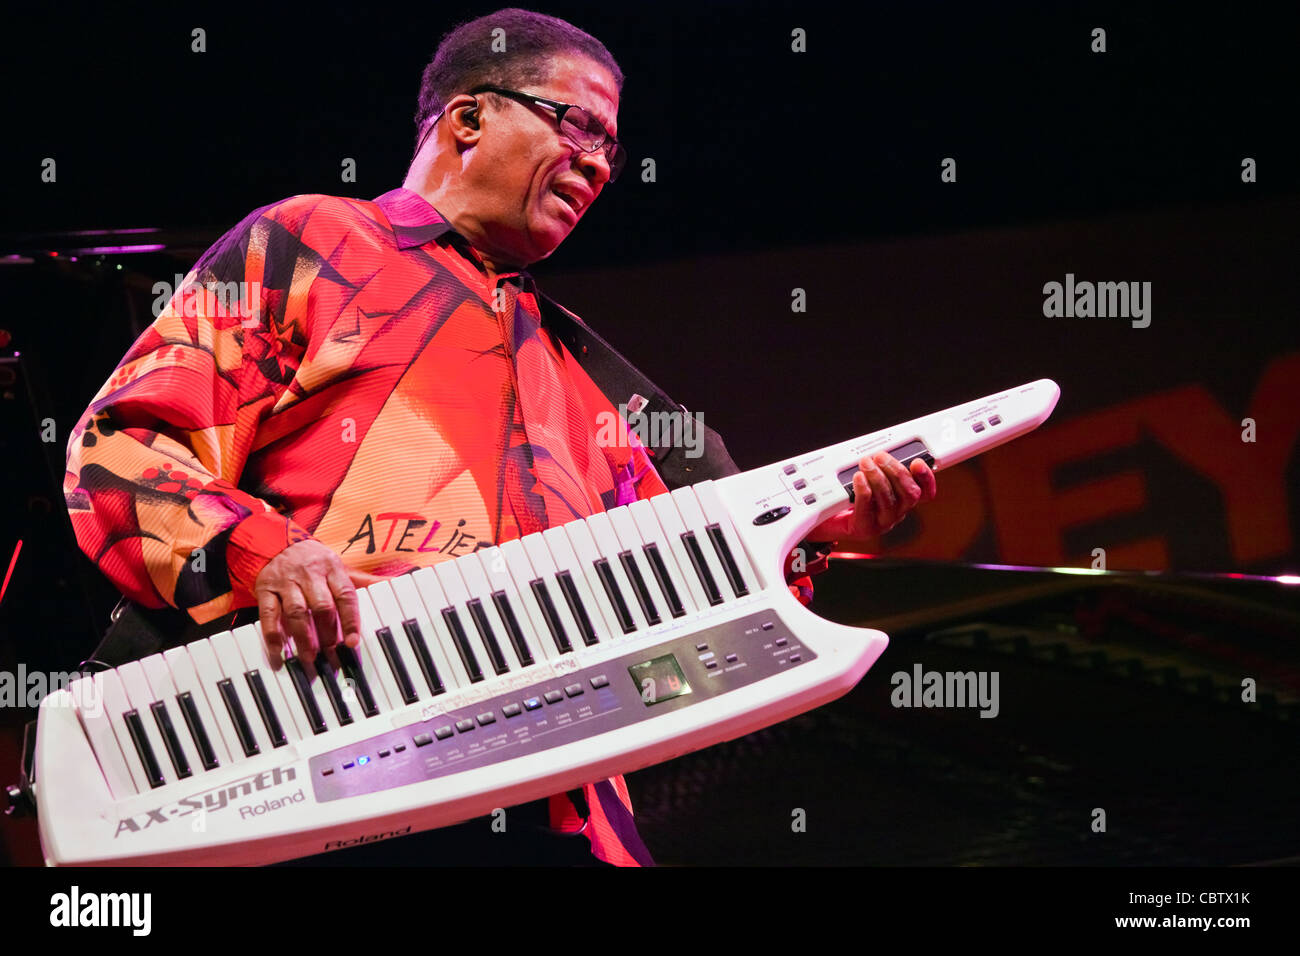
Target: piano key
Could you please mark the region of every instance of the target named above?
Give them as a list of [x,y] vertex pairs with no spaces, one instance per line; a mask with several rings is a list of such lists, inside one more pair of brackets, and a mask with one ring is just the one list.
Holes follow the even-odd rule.
[[[143,736],[147,751],[157,763],[158,775],[155,782],[151,781],[153,786],[161,786],[178,780],[176,768],[164,763],[167,758],[167,745],[149,706],[159,700],[149,683],[140,661],[131,661],[119,667],[117,672],[139,724],[138,730]],[[132,729],[133,738],[137,731]],[[128,723],[134,725],[134,721]]]
[[[459,569],[460,561],[443,561],[433,567],[449,603],[441,612],[452,634],[454,646],[464,655],[463,660],[473,683],[486,677],[484,668],[491,668],[490,657],[485,644],[479,636],[467,605],[470,596]],[[475,673],[482,675],[476,678]]]
[[528,584],[539,604],[549,632],[558,651],[562,654],[572,652],[573,645],[553,597],[543,578],[536,578]]
[[[205,641],[166,650],[162,655],[177,693],[176,698],[186,719],[191,738],[199,752],[201,761],[206,769],[215,769],[208,766],[209,759],[215,760],[217,766],[231,763],[232,755],[223,730],[211,707],[211,701],[201,682],[194,658],[194,652]],[[192,723],[196,717],[199,729],[197,733]]]
[[524,617],[520,617],[520,622],[525,628],[531,651],[538,660],[556,660],[564,654],[557,645],[536,592],[530,583],[539,578],[522,543],[522,538],[502,543],[498,550],[506,565],[513,587],[513,592],[503,583],[499,574],[492,577],[495,582],[512,594],[512,603],[517,613],[522,609]]
[[[606,611],[596,599],[593,587],[594,568],[584,563],[577,553],[570,537],[563,526],[544,530],[543,536],[557,569],[556,578],[585,643],[589,644],[611,640],[622,632],[606,617]],[[572,522],[567,526],[576,530],[583,522]]]
[[702,584],[709,596],[710,603],[714,603],[714,594],[718,599],[716,603],[722,603],[733,599],[730,591],[724,593],[723,584],[726,578],[720,557],[709,540],[706,528],[709,523],[691,486],[677,489],[670,493],[686,529],[681,537]]
[[702,607],[702,591],[699,598],[688,586],[686,574],[690,571],[681,564],[682,556],[672,548],[668,536],[663,529],[650,500],[640,500],[628,506],[627,513],[633,520],[642,541],[642,550],[674,617],[697,613]]
[[[352,682],[349,686],[356,694],[361,713],[367,716],[390,712],[401,706],[400,695],[395,676],[387,666],[377,633],[384,625],[370,595],[371,588],[358,589],[358,603],[361,614],[361,644],[352,652],[357,660],[352,660],[349,653],[340,651],[338,656]],[[376,588],[387,588],[388,584],[375,584]]]
[[[602,639],[618,640],[627,632],[607,590],[597,571],[597,564],[602,558],[594,540],[584,521],[575,521],[555,529],[549,529],[542,534],[559,561],[561,555],[566,555],[560,565],[575,570],[574,581],[579,582],[578,570],[586,581],[586,588],[582,592],[589,608],[594,607],[599,610],[598,621],[595,617],[592,622],[602,629]],[[628,614],[629,625],[635,628],[635,623]]]
[[580,635],[586,645],[591,646],[597,644],[599,640],[590,617],[583,603],[575,579],[568,570],[557,571],[556,579],[561,592],[578,627]]
[[308,670],[309,677],[314,667],[317,682],[323,688],[336,719],[341,726],[352,724],[356,719],[353,714],[353,706],[357,703],[354,696],[348,694],[345,684],[340,679],[337,670],[325,654],[319,654]]
[[493,591],[480,553],[476,552],[458,559],[456,564],[471,601],[479,601],[480,611],[471,610],[476,626],[480,626],[480,636],[498,674],[521,669],[522,663],[499,611],[497,602],[493,600]]
[[[635,516],[639,506],[648,505],[662,530],[663,537],[660,541],[661,552],[665,547],[676,557],[681,581],[691,596],[696,610],[721,603],[722,599],[714,581],[712,593],[709,593],[704,574],[695,569],[697,561],[688,551],[682,536],[687,530],[675,503],[671,495],[657,495],[650,499],[635,503],[628,508]],[[707,564],[704,569],[707,573]]]
[[85,677],[74,681],[68,686],[82,724],[114,800],[120,800],[139,791],[110,722],[100,690],[95,686],[91,677]]
[[142,759],[123,717],[132,707],[118,675],[114,669],[94,675],[95,689],[106,714],[137,791],[142,793],[151,789]]
[[256,737],[232,678],[223,677],[218,681],[217,689],[234,727],[239,744],[245,756],[254,756],[262,752],[263,747]]
[[609,572],[600,572],[603,581],[611,582],[615,588],[615,593],[620,594],[638,630],[646,629],[650,627],[637,595],[619,556],[624,549],[619,541],[608,516],[604,514],[596,514],[589,517],[586,522],[600,555],[608,564]]
[[145,725],[141,719],[138,711],[133,709],[123,714],[123,718],[144,770],[146,781],[152,788],[163,787],[168,781],[163,775],[162,770],[145,729]]
[[184,779],[192,776],[194,771],[185,753],[175,727],[172,722],[167,706],[163,701],[155,701],[150,706],[151,715],[156,723],[169,759],[175,772],[175,779]]
[[172,745],[179,747],[185,763],[193,774],[200,775],[215,766],[215,754],[209,740],[202,747],[190,727],[191,719],[177,698],[178,692],[167,662],[162,654],[154,654],[141,660],[141,666],[158,702],[165,705],[165,718],[155,711],[155,718],[164,737],[164,743],[168,744],[167,735],[161,725],[164,722],[170,725],[175,736],[174,744],[169,745],[169,754]]
[[[623,549],[618,556],[632,584],[635,594],[649,623],[654,624],[660,623],[664,613],[674,616],[684,616],[684,610],[676,593],[670,603],[667,593],[659,581],[659,574],[643,549],[645,543],[635,520],[627,508],[616,508],[606,513]],[[681,608],[681,613],[674,615],[670,609],[671,604]],[[666,577],[666,566],[663,571]]]
[[294,692],[302,708],[307,725],[312,734],[325,733],[330,727],[324,712],[328,709],[323,700],[318,698],[317,690],[323,698],[324,694],[323,688],[319,688],[319,681],[314,688],[312,678],[304,666],[296,657],[290,656],[285,663],[285,670],[290,676]]
[[249,668],[244,660],[233,632],[226,631],[212,636],[209,641],[222,669],[223,677],[229,684],[219,682],[217,688],[230,715],[244,755],[251,756],[250,743],[255,745],[254,753],[267,753],[273,748],[267,729],[258,716],[258,709],[247,679]]
[[177,693],[175,699],[191,738],[196,748],[201,767],[206,771],[211,771],[220,766],[214,739],[208,732],[193,694],[188,691]]
[[524,629],[515,610],[509,594],[504,588],[492,592],[492,598],[517,657],[522,667],[528,667],[535,663]]
[[[416,587],[413,575],[402,575],[388,580],[398,604],[396,616],[401,627],[400,633],[405,635],[429,694],[436,696],[459,687],[458,679],[446,658],[446,650],[437,633]],[[377,599],[376,607],[384,621],[391,627],[391,610],[381,608]],[[423,689],[420,699],[426,699]]]
[[[367,589],[380,625],[375,632],[376,641],[383,658],[378,664],[385,665],[392,674],[401,707],[430,698],[435,694],[424,669],[431,665],[437,670],[431,656],[423,663],[420,658],[421,654],[428,655],[427,641],[418,622],[405,612],[394,586],[397,581],[404,580],[407,587],[414,588],[407,575],[376,583]],[[418,649],[423,642],[424,650]]]
[[418,569],[410,575],[416,586],[417,592],[424,606],[429,628],[422,627],[423,633],[433,641],[432,651],[441,651],[446,664],[446,671],[441,672],[447,677],[447,683],[458,688],[466,688],[471,684],[470,677],[460,654],[456,649],[446,621],[442,615],[442,610],[451,606],[433,567]]
[[710,481],[693,487],[696,492],[696,497],[709,523],[707,529],[723,557],[724,568],[737,579],[732,588],[740,596],[764,587],[763,579],[751,564],[742,543],[736,534],[726,507],[721,503]]
[[[197,690],[203,694],[206,700],[208,712],[204,714],[205,724],[209,712],[212,716],[213,722],[221,736],[225,754],[223,763],[229,764],[244,759],[244,752],[227,707],[218,690],[218,685],[225,675],[214,651],[210,638],[173,650],[189,652],[189,659],[197,676]],[[168,651],[165,655],[176,676],[176,665]],[[196,699],[200,694],[194,693]],[[178,687],[182,686],[178,679]]]
[[278,649],[274,651],[265,643],[259,624],[238,626],[232,633],[249,673],[256,671],[260,676],[273,715],[286,741],[298,741],[310,735],[302,705],[292,685],[292,679],[284,663],[283,651]]

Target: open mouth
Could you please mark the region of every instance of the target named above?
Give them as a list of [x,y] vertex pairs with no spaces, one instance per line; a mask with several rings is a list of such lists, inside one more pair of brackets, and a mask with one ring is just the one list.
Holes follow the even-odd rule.
[[576,214],[581,212],[582,208],[582,204],[580,200],[569,194],[559,188],[555,188],[551,191],[569,206]]

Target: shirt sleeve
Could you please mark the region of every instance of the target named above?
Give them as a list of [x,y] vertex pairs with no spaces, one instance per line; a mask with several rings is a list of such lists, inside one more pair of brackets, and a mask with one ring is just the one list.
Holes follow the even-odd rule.
[[78,545],[124,595],[148,607],[181,607],[200,625],[255,601],[251,584],[270,558],[309,534],[238,483],[262,420],[291,381],[305,346],[305,319],[286,316],[286,304],[301,300],[291,282],[295,246],[302,242],[267,206],[252,213],[208,250],[174,293],[165,282],[154,286],[161,312],[105,382],[75,426],[68,445],[64,492]]

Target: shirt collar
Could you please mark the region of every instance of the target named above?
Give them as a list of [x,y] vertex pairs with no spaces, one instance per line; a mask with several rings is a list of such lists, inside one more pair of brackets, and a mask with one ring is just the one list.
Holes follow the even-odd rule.
[[[394,232],[399,250],[416,248],[449,234],[459,240],[470,251],[470,244],[440,213],[419,194],[404,187],[398,187],[376,198],[375,201],[387,217]],[[501,279],[517,278],[524,291],[533,291],[534,281],[527,271],[499,274]]]
[[404,250],[421,246],[428,242],[436,240],[448,232],[454,232],[453,227],[419,194],[404,187],[398,187],[378,197],[375,202],[383,211],[392,226],[399,249]]

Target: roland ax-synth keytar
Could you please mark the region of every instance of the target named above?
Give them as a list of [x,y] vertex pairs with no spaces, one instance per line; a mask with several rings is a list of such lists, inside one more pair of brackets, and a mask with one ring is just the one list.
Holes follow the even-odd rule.
[[363,641],[333,662],[269,654],[258,625],[249,625],[83,678],[44,699],[38,715],[33,784],[44,856],[49,864],[263,864],[451,824],[640,768],[749,733],[833,700],[854,686],[887,646],[884,632],[826,622],[797,602],[784,583],[784,561],[810,528],[847,505],[860,458],[886,450],[906,465],[918,456],[938,471],[1024,434],[1046,421],[1060,394],[1055,382],[1040,380],[787,460],[617,508],[359,589]]

